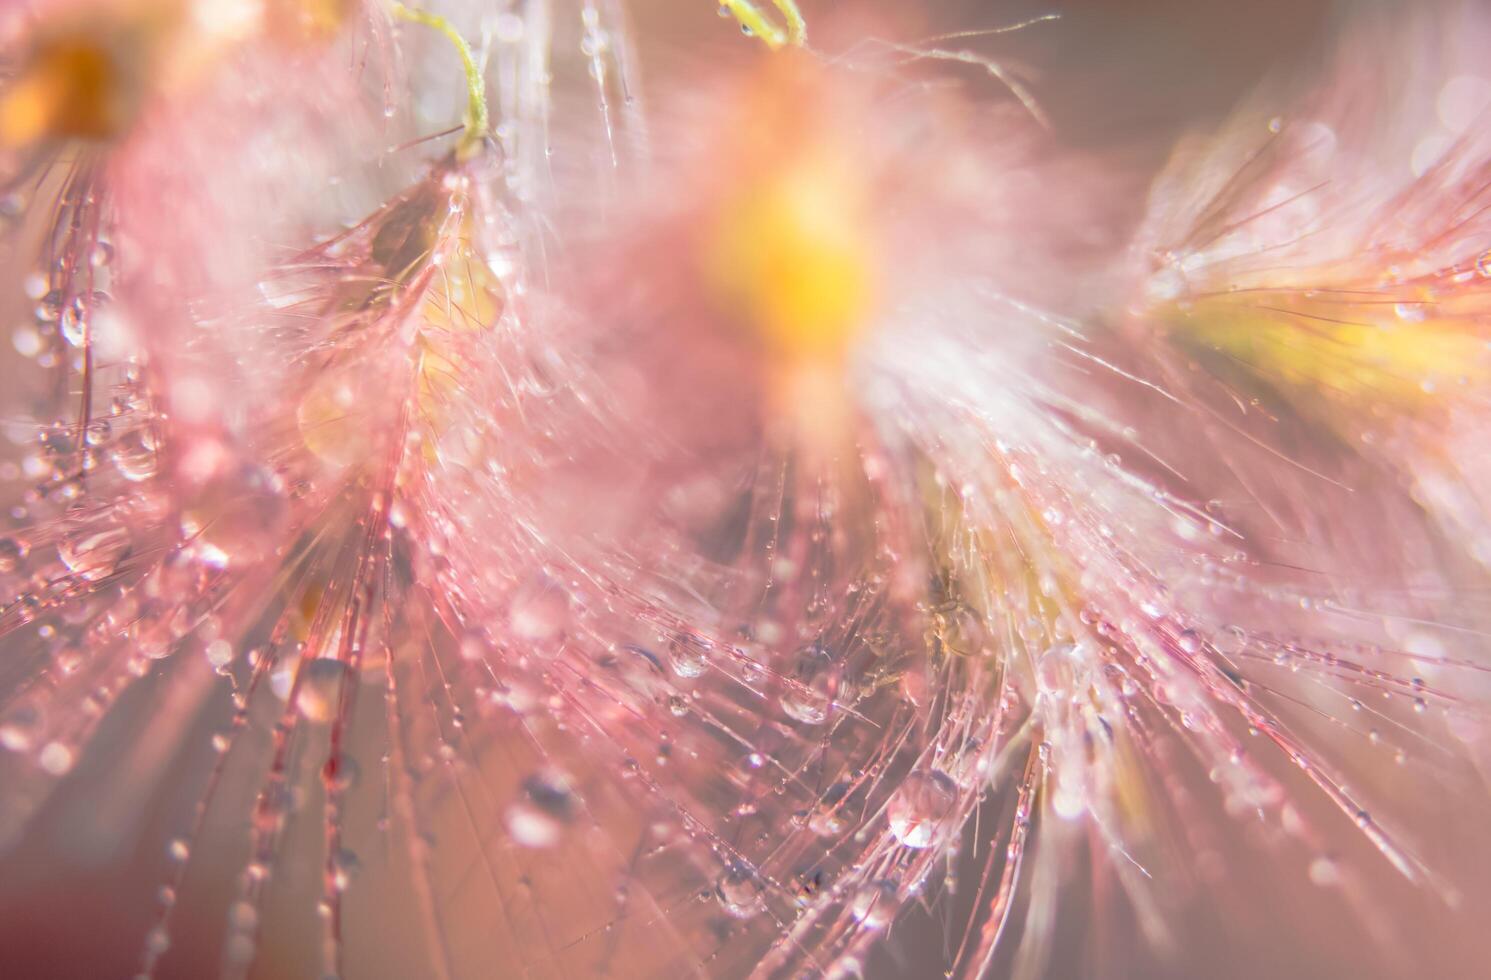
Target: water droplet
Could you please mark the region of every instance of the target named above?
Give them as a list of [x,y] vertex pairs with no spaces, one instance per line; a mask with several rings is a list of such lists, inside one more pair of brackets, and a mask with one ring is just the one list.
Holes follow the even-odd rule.
[[731,866],[716,884],[715,893],[718,902],[727,914],[737,919],[748,919],[760,912],[763,904],[763,888],[759,878],[752,869],[742,864]]
[[53,776],[62,776],[73,767],[73,750],[58,741],[49,741],[36,759],[37,764]]
[[847,816],[844,805],[850,789],[850,783],[841,781],[829,786],[808,817],[808,828],[814,833],[823,837],[837,837],[847,829]]
[[1059,697],[1071,687],[1073,672],[1073,654],[1076,648],[1074,644],[1060,643],[1052,646],[1041,655],[1036,665],[1036,681],[1040,692],[1048,697]]
[[919,849],[943,843],[955,830],[952,819],[957,803],[957,787],[953,780],[944,773],[933,770],[917,770],[908,775],[889,802],[887,812],[891,833],[904,846]]
[[87,333],[87,323],[84,316],[77,306],[68,306],[62,313],[59,319],[59,328],[62,336],[72,347],[79,347],[83,346]]
[[1426,304],[1414,302],[1401,302],[1394,305],[1394,311],[1397,317],[1404,322],[1411,323],[1421,323],[1427,318],[1428,308]]
[[234,654],[232,646],[227,640],[217,639],[207,643],[204,647],[204,655],[213,668],[220,671],[226,668],[231,664]]
[[361,862],[355,852],[349,849],[344,848],[337,851],[331,862],[332,886],[338,891],[345,891],[351,881],[361,869]]
[[688,679],[699,677],[708,668],[709,654],[709,644],[702,638],[693,634],[681,634],[672,641],[669,648],[670,662],[674,673],[683,678]]
[[18,568],[26,556],[27,549],[24,543],[13,537],[2,537],[0,541],[0,572],[13,572]]
[[12,344],[14,348],[22,357],[30,359],[41,353],[45,346],[44,340],[35,327],[28,324],[16,328],[12,334]]
[[347,675],[346,665],[339,660],[328,658],[316,658],[306,662],[301,669],[300,685],[296,695],[296,708],[303,717],[312,722],[323,723],[331,721],[337,715],[343,679]]
[[1340,873],[1335,861],[1327,856],[1320,856],[1312,861],[1308,870],[1309,877],[1312,883],[1320,887],[1328,887],[1338,884],[1340,880]]
[[795,904],[800,908],[810,908],[822,892],[827,876],[822,868],[811,868],[798,874],[796,893],[794,897]]
[[58,544],[58,554],[64,565],[73,573],[86,581],[93,582],[106,578],[113,573],[132,547],[130,533],[124,526],[103,527],[84,527],[65,536]]
[[38,708],[28,705],[21,705],[10,710],[0,724],[0,747],[15,752],[23,752],[29,750],[42,726],[42,714]]
[[551,847],[559,841],[562,831],[561,825],[550,816],[544,813],[527,800],[520,800],[511,805],[508,809],[505,822],[508,833],[515,842],[524,847],[537,848]]
[[794,669],[780,698],[781,707],[788,716],[804,724],[813,725],[821,724],[827,719],[838,681],[832,658],[819,644],[813,642],[799,651]]
[[546,769],[530,776],[523,782],[523,796],[509,807],[506,816],[506,825],[509,833],[515,842],[526,847],[549,847],[558,843],[566,826],[578,815],[580,804],[567,777],[556,770]]
[[866,883],[857,889],[849,904],[849,910],[852,917],[866,929],[875,930],[883,929],[892,922],[899,907],[897,890],[894,884],[888,881]]
[[540,576],[522,587],[513,598],[509,611],[508,624],[513,636],[527,651],[546,657],[558,655],[570,617],[570,598],[567,592],[553,580]]
[[167,951],[170,946],[169,936],[165,928],[161,926],[156,926],[147,933],[145,945],[147,951],[153,956],[159,956]]
[[344,753],[328,760],[324,772],[325,778],[331,789],[340,792],[345,792],[357,785],[361,775],[361,769],[359,764],[353,756]]
[[258,911],[252,902],[247,900],[241,900],[236,902],[230,907],[228,915],[230,927],[236,931],[245,932],[250,932],[257,928],[259,918]]
[[154,440],[147,432],[140,430],[123,437],[114,447],[112,455],[115,468],[122,477],[131,482],[142,482],[153,477],[156,471],[156,453]]
[[964,656],[977,656],[985,653],[987,649],[987,631],[982,617],[974,610],[968,606],[960,605],[946,617],[945,639],[952,651]]
[[85,442],[92,447],[98,447],[107,443],[112,433],[112,427],[109,421],[105,419],[96,419],[89,423],[85,430]]

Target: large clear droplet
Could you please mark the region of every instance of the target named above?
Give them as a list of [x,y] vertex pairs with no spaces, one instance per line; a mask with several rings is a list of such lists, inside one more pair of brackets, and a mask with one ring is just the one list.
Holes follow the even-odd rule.
[[850,789],[850,783],[840,780],[829,787],[815,805],[808,818],[808,828],[814,833],[822,837],[836,837],[844,833],[848,825],[847,800]]
[[345,891],[353,879],[361,869],[361,862],[356,853],[350,849],[342,848],[333,857],[331,863],[332,885],[338,891]]
[[669,651],[671,667],[680,678],[690,679],[701,676],[708,667],[709,657],[709,645],[704,639],[692,634],[681,634],[672,641]]
[[300,714],[309,721],[319,723],[330,722],[337,714],[343,679],[347,673],[345,664],[336,659],[318,658],[309,661],[304,664],[296,697],[296,707]]
[[559,651],[570,617],[570,596],[560,585],[547,577],[539,577],[524,585],[515,595],[509,608],[508,625],[514,640],[524,645],[525,651],[546,657],[556,656]]
[[551,847],[559,842],[566,827],[578,814],[580,804],[567,777],[556,770],[546,769],[530,776],[523,782],[523,795],[508,808],[505,817],[506,828],[513,840],[521,846],[535,848]]
[[33,706],[23,705],[11,709],[0,721],[0,747],[15,752],[23,752],[30,749],[42,727],[42,716],[39,710]]
[[125,479],[131,482],[142,482],[154,476],[157,464],[154,440],[149,433],[142,430],[125,435],[114,447],[112,453],[115,469]]
[[26,556],[27,550],[24,543],[13,537],[2,537],[0,541],[0,572],[11,572],[17,569]]
[[837,678],[832,659],[820,645],[813,643],[799,651],[794,669],[780,698],[781,707],[788,716],[803,724],[820,725],[827,719],[837,685]]
[[933,770],[918,770],[911,773],[892,797],[886,809],[891,833],[904,846],[921,849],[945,842],[955,830],[952,819],[957,803],[957,787],[953,780],[944,773]]
[[731,866],[719,880],[716,886],[716,897],[724,911],[734,918],[745,919],[753,917],[761,911],[763,889],[758,875],[747,866],[738,864]]
[[74,574],[87,581],[98,581],[112,574],[130,550],[131,540],[129,530],[122,526],[100,528],[88,527],[69,533],[58,543],[58,554],[64,565]]
[[892,922],[899,907],[898,891],[893,883],[886,881],[864,883],[856,890],[849,904],[850,915],[865,929],[876,930],[885,928]]

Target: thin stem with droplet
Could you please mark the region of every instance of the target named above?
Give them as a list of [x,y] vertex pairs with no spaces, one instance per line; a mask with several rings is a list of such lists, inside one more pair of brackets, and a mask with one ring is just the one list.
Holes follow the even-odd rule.
[[778,25],[750,0],[721,0],[721,10],[734,16],[745,29],[762,40],[769,48],[776,50],[786,45],[803,46],[806,41],[806,23],[794,0],[771,0],[783,19],[785,25]]

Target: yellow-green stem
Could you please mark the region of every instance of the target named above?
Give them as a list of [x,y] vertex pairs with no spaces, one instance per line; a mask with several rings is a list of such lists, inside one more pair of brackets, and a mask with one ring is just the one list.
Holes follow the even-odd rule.
[[760,38],[770,49],[777,50],[786,45],[801,46],[806,42],[806,24],[794,0],[771,0],[781,16],[785,24],[779,25],[762,11],[752,0],[722,0],[720,9],[734,16],[739,23],[752,34]]
[[439,31],[454,45],[462,61],[467,86],[468,104],[463,122],[465,129],[457,149],[457,156],[466,158],[476,150],[487,133],[489,120],[485,91],[485,83],[468,42],[446,18],[426,11],[411,8],[395,0],[391,7],[393,14],[400,19],[425,25]]

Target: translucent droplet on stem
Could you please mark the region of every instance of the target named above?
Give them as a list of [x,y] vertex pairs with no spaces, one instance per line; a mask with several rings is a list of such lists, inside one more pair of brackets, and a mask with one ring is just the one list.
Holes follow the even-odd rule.
[[312,722],[319,723],[329,722],[336,716],[341,693],[341,685],[347,672],[345,664],[338,660],[326,658],[317,658],[308,662],[301,668],[303,672],[296,698],[296,708],[303,717]]
[[737,919],[748,919],[759,913],[762,908],[763,889],[758,875],[745,865],[734,865],[727,870],[717,883],[715,893],[717,900],[727,914]]
[[68,534],[58,543],[58,554],[63,563],[72,573],[89,582],[100,581],[113,573],[130,550],[131,538],[127,528],[119,526],[101,528],[87,527]]
[[883,929],[891,923],[899,906],[897,890],[893,883],[885,881],[866,883],[856,890],[849,904],[850,915],[863,927],[872,930]]
[[944,773],[933,770],[917,770],[908,775],[891,799],[887,807],[887,814],[892,835],[904,846],[921,849],[945,842],[954,833],[953,817],[957,802],[957,787],[953,780]]

